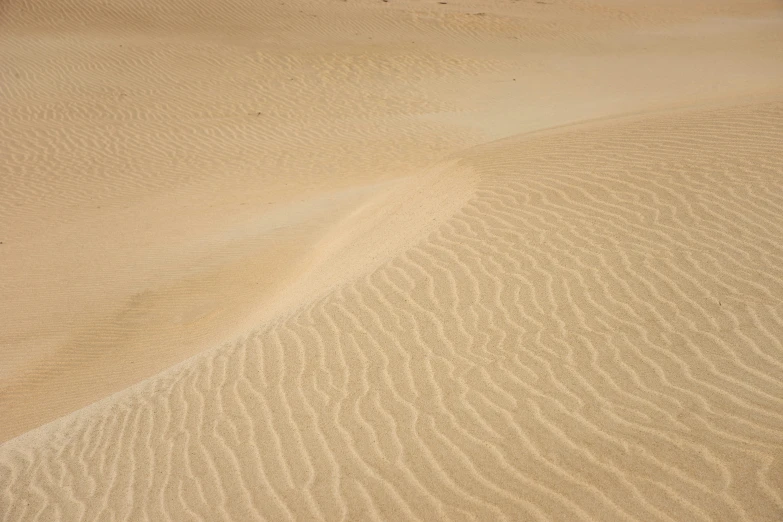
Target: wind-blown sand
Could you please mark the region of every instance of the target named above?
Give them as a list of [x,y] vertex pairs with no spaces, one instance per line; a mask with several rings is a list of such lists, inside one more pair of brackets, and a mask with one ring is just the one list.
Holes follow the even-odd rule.
[[288,0],[281,2],[171,0],[29,2],[0,0],[0,472],[0,521],[158,520],[783,520],[783,4],[777,1],[569,0],[534,1]]

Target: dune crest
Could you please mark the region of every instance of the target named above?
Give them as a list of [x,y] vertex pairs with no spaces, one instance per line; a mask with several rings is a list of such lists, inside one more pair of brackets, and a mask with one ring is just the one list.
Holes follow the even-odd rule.
[[508,140],[462,159],[479,177],[474,194],[452,216],[421,240],[288,317],[278,319],[247,337],[212,351],[93,407],[0,447],[8,519],[95,519],[111,515],[120,519],[381,519],[524,518],[616,520],[772,520],[782,513],[780,452],[783,447],[783,297],[783,231],[780,171],[783,167],[783,102],[684,113],[532,139]]

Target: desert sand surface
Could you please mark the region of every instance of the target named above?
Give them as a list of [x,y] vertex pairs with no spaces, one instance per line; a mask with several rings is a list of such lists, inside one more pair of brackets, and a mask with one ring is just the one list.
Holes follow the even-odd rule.
[[65,0],[57,2],[0,1],[0,521],[327,520],[783,521],[783,5],[780,1],[488,0],[224,0]]

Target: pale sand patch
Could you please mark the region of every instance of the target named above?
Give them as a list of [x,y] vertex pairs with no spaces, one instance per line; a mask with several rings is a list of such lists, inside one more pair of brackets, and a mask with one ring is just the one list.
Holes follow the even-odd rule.
[[151,519],[337,519],[774,520],[783,517],[783,287],[783,149],[783,19],[779,2],[519,2],[226,2],[104,3],[74,0],[58,5],[10,3],[0,5],[0,143],[0,417],[0,454],[0,512],[5,520]]

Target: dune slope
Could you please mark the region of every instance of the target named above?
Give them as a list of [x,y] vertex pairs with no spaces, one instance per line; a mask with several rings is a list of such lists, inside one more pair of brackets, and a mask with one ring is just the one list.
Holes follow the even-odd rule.
[[621,0],[428,2],[352,0],[111,2],[89,0],[43,3],[0,0],[0,426],[0,520],[511,520],[783,520],[783,15],[778,1],[632,2]]

